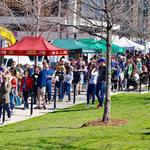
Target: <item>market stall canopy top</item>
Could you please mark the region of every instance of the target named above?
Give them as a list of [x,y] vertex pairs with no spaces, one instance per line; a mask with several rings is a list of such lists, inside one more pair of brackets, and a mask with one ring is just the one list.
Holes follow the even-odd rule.
[[31,56],[55,56],[68,55],[68,51],[64,49],[56,47],[51,44],[47,41],[41,36],[38,37],[28,36],[23,38],[20,41],[13,45],[9,47],[5,48],[1,48],[0,51],[0,55],[9,55],[26,56],[24,55]]
[[[97,52],[98,52],[102,51],[100,52],[105,53],[107,52],[107,48],[106,44],[107,44],[105,40],[101,39],[103,40],[88,39],[79,39],[80,42],[86,45]],[[114,44],[111,44],[111,49],[112,49],[111,53],[113,54],[118,53],[124,53],[124,48],[118,46]]]
[[52,44],[58,47],[59,47],[70,50],[79,50],[83,49],[88,50],[89,48],[89,47],[74,39],[70,39],[72,38],[68,39],[62,38],[64,39],[57,39],[52,42]]
[[129,49],[127,48],[132,48],[136,50],[141,51],[145,49],[143,45],[138,44],[124,37],[121,38],[113,41],[113,45],[114,43],[115,45],[123,47]]

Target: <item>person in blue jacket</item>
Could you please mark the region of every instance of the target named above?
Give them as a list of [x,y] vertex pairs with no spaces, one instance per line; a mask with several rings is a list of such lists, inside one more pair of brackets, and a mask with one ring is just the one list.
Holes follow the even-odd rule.
[[41,108],[46,109],[46,102],[45,98],[46,90],[47,76],[47,71],[46,67],[48,64],[46,63],[48,62],[44,60],[43,63],[43,70],[40,71],[37,81],[38,90],[37,93],[37,101],[38,99],[37,104],[38,106],[34,108],[39,109],[43,109]]
[[96,88],[96,96],[98,100],[99,103],[97,107],[98,109],[103,107],[104,100],[105,96],[106,88],[106,60],[104,58],[100,58],[97,63],[98,74]]
[[52,88],[52,79],[54,76],[55,71],[52,69],[51,69],[49,64],[47,62],[46,69],[46,73],[47,77],[46,80],[46,89],[47,97],[49,104],[51,102]]

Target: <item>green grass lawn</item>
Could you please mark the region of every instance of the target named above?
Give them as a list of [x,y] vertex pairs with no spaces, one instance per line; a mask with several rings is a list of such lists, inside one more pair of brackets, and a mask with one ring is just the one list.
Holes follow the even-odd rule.
[[103,110],[98,110],[94,108],[87,108],[85,104],[80,105],[65,109],[59,111],[35,118],[31,119],[25,121],[2,127],[0,127],[0,150],[27,150],[66,150],[111,150],[150,150],[150,94],[120,94],[112,96],[112,118],[117,119],[123,119],[128,120],[128,124],[120,126],[108,127],[95,127],[79,128],[82,124],[88,121],[97,119],[102,117]]

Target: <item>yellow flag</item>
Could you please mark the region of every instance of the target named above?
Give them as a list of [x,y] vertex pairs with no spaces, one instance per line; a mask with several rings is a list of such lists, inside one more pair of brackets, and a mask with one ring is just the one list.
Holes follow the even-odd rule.
[[1,26],[0,27],[0,35],[6,40],[11,44],[9,45],[12,45],[16,43],[16,40],[12,32]]

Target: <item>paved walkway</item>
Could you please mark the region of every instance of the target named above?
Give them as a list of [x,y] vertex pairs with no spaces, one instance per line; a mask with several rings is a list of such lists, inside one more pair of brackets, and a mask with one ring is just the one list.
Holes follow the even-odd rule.
[[[6,122],[2,124],[2,121],[0,121],[0,126],[2,126],[13,123],[18,122],[29,119],[35,117],[43,115],[47,113],[55,111],[59,109],[67,108],[72,106],[75,105],[82,103],[85,103],[86,102],[86,98],[85,95],[78,95],[80,96],[76,96],[76,102],[74,105],[72,101],[70,102],[66,102],[65,100],[62,102],[57,102],[56,105],[57,109],[54,110],[54,108],[53,110],[54,106],[53,102],[50,104],[46,105],[47,110],[46,108],[46,110],[41,109],[43,110],[33,109],[33,114],[34,115],[30,116],[30,109],[23,110],[23,105],[15,108],[13,114],[11,118],[11,120],[6,121],[4,121]],[[7,120],[7,114],[6,116],[6,120]],[[36,105],[33,106],[33,107],[34,108]]]
[[[18,107],[14,110],[14,114],[12,115],[11,120],[7,121],[6,121],[3,125],[1,120],[0,122],[0,126],[2,126],[17,122],[18,122],[29,119],[35,117],[43,115],[47,113],[55,111],[59,109],[67,108],[72,106],[75,105],[83,103],[87,102],[86,101],[86,95],[84,94],[82,95],[80,95],[76,96],[76,102],[74,105],[72,101],[70,102],[66,102],[65,100],[62,102],[57,102],[57,109],[54,110],[53,107],[54,109],[54,104],[52,103],[46,106],[48,108],[45,110],[41,110],[33,109],[33,114],[34,115],[30,116],[30,109],[24,110],[23,109],[23,105],[19,107]],[[110,94],[112,95],[122,93],[128,93],[126,92],[119,92],[115,93]],[[133,92],[127,92],[130,93],[137,93],[139,92],[135,92],[131,91]],[[149,91],[144,91],[141,93],[145,93]],[[7,116],[6,119],[7,120]]]

